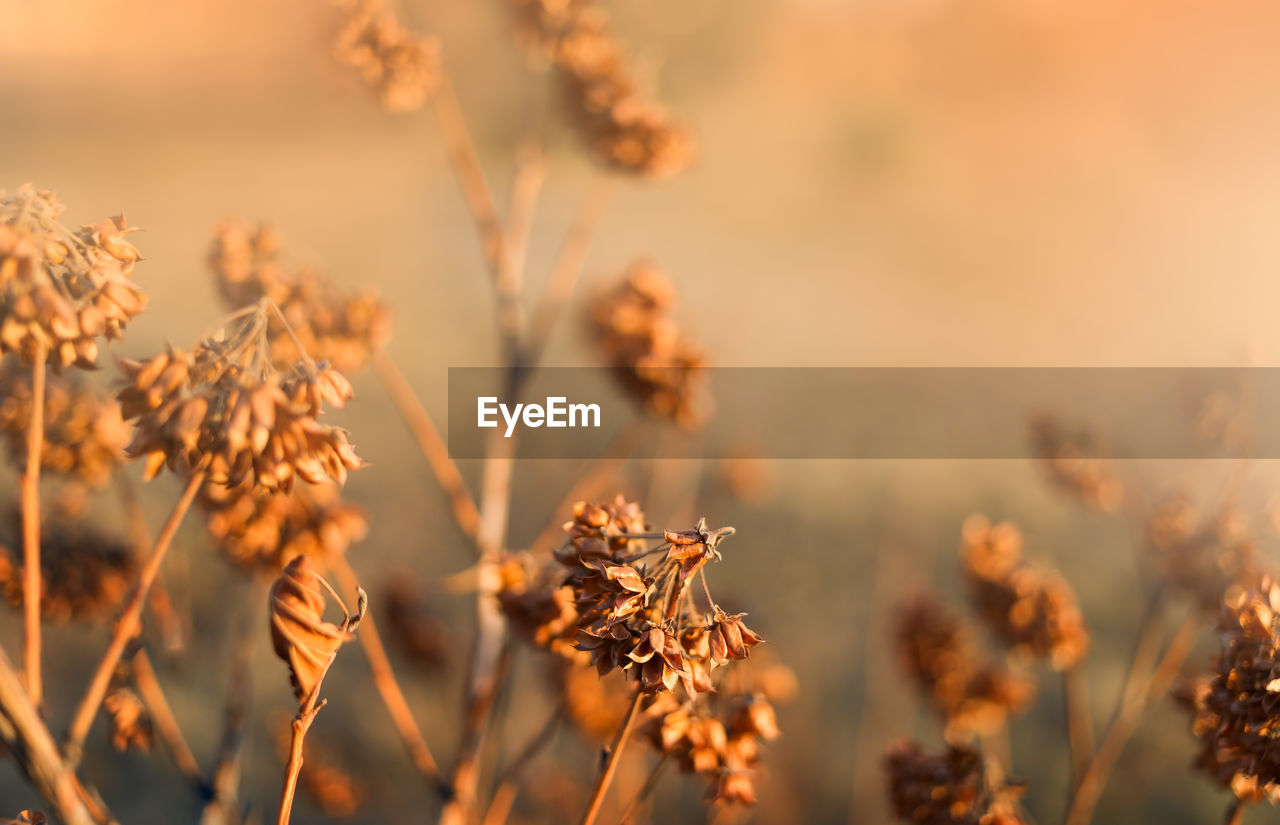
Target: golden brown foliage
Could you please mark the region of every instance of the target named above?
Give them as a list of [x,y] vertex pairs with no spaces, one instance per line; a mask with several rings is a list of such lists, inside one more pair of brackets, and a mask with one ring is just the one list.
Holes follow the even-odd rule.
[[276,655],[289,665],[291,683],[299,702],[304,703],[323,678],[341,645],[352,638],[345,628],[322,619],[327,603],[324,584],[309,556],[297,557],[287,565],[271,588],[270,597],[272,645]]
[[929,754],[916,742],[900,741],[891,746],[885,758],[885,769],[888,776],[890,801],[895,815],[900,821],[928,825],[1022,825],[1028,821],[1022,813],[1018,801],[1023,789],[1020,785],[1007,783],[991,765],[985,764],[981,754],[967,747],[950,745],[940,754]]

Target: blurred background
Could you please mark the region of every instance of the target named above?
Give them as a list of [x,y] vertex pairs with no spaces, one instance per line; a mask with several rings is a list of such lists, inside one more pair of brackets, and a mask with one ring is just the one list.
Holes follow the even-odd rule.
[[[668,182],[621,182],[590,251],[582,295],[642,256],[654,259],[680,287],[680,318],[716,365],[1193,366],[1271,364],[1280,348],[1274,199],[1280,172],[1280,53],[1274,47],[1280,7],[1257,0],[1212,4],[1147,0],[849,0],[611,0],[605,4],[647,83],[699,139],[695,167]],[[276,223],[292,260],[316,265],[346,287],[376,286],[396,314],[391,353],[443,426],[447,367],[492,365],[497,357],[489,285],[469,218],[430,114],[387,115],[330,53],[340,14],[323,1],[0,0],[0,188],[31,181],[58,190],[72,225],[124,211],[145,257],[136,274],[152,301],[113,354],[140,355],[185,342],[221,313],[204,261],[214,223],[233,214]],[[1077,587],[1095,642],[1088,666],[1100,726],[1109,716],[1144,602],[1133,519],[1089,510],[1053,491],[1033,462],[784,462],[754,469],[768,480],[760,497],[735,497],[715,465],[636,461],[618,481],[659,525],[679,527],[698,515],[739,529],[713,579],[799,676],[800,692],[779,714],[784,736],[769,748],[754,822],[889,822],[878,759],[897,734],[939,742],[938,726],[907,690],[886,634],[895,599],[934,584],[954,607],[963,603],[956,549],[961,521],[975,510],[1022,524],[1031,556],[1056,564]],[[346,493],[369,511],[370,535],[349,554],[375,599],[390,575],[415,581],[449,631],[455,653],[443,669],[422,675],[398,658],[415,712],[438,756],[453,752],[472,601],[446,593],[439,582],[470,564],[467,548],[382,387],[361,373],[355,402],[338,416],[372,467],[353,476]],[[549,106],[546,84],[522,69],[503,2],[452,4],[410,0],[397,8],[412,30],[438,34],[491,181],[504,194],[517,146]],[[364,781],[366,800],[349,822],[417,823],[437,804],[403,755],[355,649],[339,657],[313,737]],[[197,519],[189,519],[177,547],[187,578],[197,648],[162,666],[161,678],[202,764],[212,762],[221,725],[225,664],[244,579],[211,554]],[[1226,798],[1186,770],[1196,748],[1183,713],[1158,700],[1120,764],[1096,822],[1200,822],[1219,815]],[[100,720],[85,769],[123,823],[170,821],[190,796],[162,756],[112,753]],[[1057,821],[1065,804],[1067,769],[1057,682],[1045,676],[1037,706],[1012,729],[1013,772],[1031,781],[1026,803],[1039,822]],[[265,821],[274,815],[281,770],[269,723],[292,712],[284,667],[270,655],[264,631],[257,652],[243,797]],[[529,279],[536,290],[594,173],[567,130],[549,118],[549,176],[534,231]],[[511,543],[519,548],[540,532],[582,465],[539,461],[518,465]],[[71,625],[51,633],[50,704],[55,723],[75,699],[107,631]],[[1209,505],[1235,465],[1144,462],[1124,465],[1125,480],[1149,498],[1183,487]],[[540,722],[537,657],[520,660],[504,748],[515,749]],[[654,821],[702,821],[699,783],[668,775]],[[596,363],[576,305],[546,357],[549,364]],[[595,768],[594,746],[564,732],[549,763],[579,781]],[[10,763],[0,763],[0,814],[36,804]],[[1253,464],[1240,502],[1260,516],[1271,500],[1270,467]],[[178,491],[170,476],[146,487],[150,523],[157,525]],[[561,821],[535,788],[516,807],[520,821]],[[4,617],[5,649],[17,651],[17,613]],[[301,799],[296,821],[324,821],[317,807]]]

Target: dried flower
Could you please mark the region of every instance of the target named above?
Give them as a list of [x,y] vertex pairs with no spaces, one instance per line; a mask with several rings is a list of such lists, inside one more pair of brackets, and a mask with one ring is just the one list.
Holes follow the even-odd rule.
[[440,80],[440,48],[436,38],[416,36],[403,26],[394,13],[386,8],[381,0],[355,0],[334,45],[334,56],[342,64],[359,71],[366,84],[374,90],[384,108],[393,112],[407,112],[419,109],[438,87]]
[[126,688],[118,688],[106,696],[102,704],[110,719],[112,728],[112,740],[116,750],[125,751],[134,748],[144,751],[150,750],[152,742],[152,721],[140,698],[132,691]]
[[[44,434],[40,457],[42,470],[61,474],[95,487],[104,486],[123,458],[129,435],[118,404],[81,381],[68,376],[51,375],[47,378],[44,411]],[[31,381],[29,371],[12,361],[6,361],[0,369],[0,428],[7,440],[9,453],[15,463],[24,463],[26,458],[26,438],[31,409]]]
[[1010,523],[991,524],[984,516],[976,515],[966,520],[962,532],[961,552],[974,606],[988,628],[1017,654],[1046,660],[1056,670],[1069,669],[1081,661],[1088,649],[1089,638],[1073,589],[1059,575],[1031,567],[1021,558],[1022,542],[1020,531]]
[[348,470],[363,466],[344,430],[318,423],[323,401],[339,407],[352,396],[351,386],[337,370],[305,361],[283,376],[267,361],[264,338],[269,303],[262,303],[240,319],[227,337],[207,338],[191,353],[171,349],[147,361],[120,361],[127,383],[118,395],[125,419],[136,419],[136,432],[128,450],[130,457],[146,456],[146,477],[152,478],[166,466],[185,475],[202,470],[210,483],[237,486],[247,478],[264,491],[290,490],[296,477],[313,484],[331,480],[344,482]]
[[1206,611],[1218,611],[1223,595],[1233,586],[1257,577],[1259,565],[1257,540],[1251,531],[1242,510],[1226,504],[1213,518],[1203,520],[1188,496],[1175,492],[1159,502],[1147,525],[1147,542],[1166,580],[1177,590],[1191,597],[1200,608]]
[[1106,512],[1117,510],[1124,498],[1124,486],[1109,463],[1090,455],[1095,446],[1094,440],[1086,435],[1071,435],[1064,433],[1057,422],[1049,416],[1041,415],[1031,422],[1035,449],[1050,481],[1088,506]]
[[1192,712],[1194,733],[1202,745],[1195,766],[1220,785],[1231,789],[1239,799],[1250,802],[1266,799],[1274,804],[1280,803],[1280,752],[1277,748],[1277,698],[1280,693],[1280,583],[1268,576],[1261,576],[1251,587],[1234,586],[1225,597],[1219,622],[1221,647],[1208,678],[1183,691],[1183,700]]
[[675,174],[686,167],[693,157],[694,141],[685,129],[672,124],[665,111],[641,92],[621,47],[608,28],[607,16],[594,0],[513,0],[517,24],[517,37],[527,54],[537,63],[549,61],[555,68],[565,94],[567,107],[582,138],[601,163],[629,172],[659,177]]
[[270,590],[271,638],[275,654],[289,665],[290,679],[300,704],[318,687],[341,645],[353,638],[349,630],[352,625],[350,615],[341,626],[324,620],[323,615],[327,602],[325,591],[328,587],[308,556],[298,556],[287,566]]
[[[133,553],[127,545],[100,533],[86,524],[59,519],[42,526],[40,563],[42,574],[41,614],[48,621],[93,621],[108,618],[118,607],[133,582],[136,566]],[[21,552],[14,553],[9,547],[21,545],[16,542],[21,535],[21,518],[18,512],[12,514],[9,541],[0,546],[0,591],[14,607],[23,604]]]
[[748,628],[740,619],[747,614],[726,615],[720,608],[716,606],[714,619],[709,636],[710,659],[717,665],[724,665],[731,659],[739,660],[748,658],[749,649],[763,642],[763,638]]
[[695,426],[706,418],[709,404],[704,385],[704,359],[701,353],[685,339],[670,316],[675,300],[674,288],[664,274],[649,262],[639,262],[631,267],[618,285],[597,297],[591,309],[596,336],[624,388],[653,416],[668,419],[684,427]]
[[244,220],[227,220],[216,227],[209,259],[219,291],[229,309],[238,309],[268,298],[280,308],[280,316],[267,318],[272,361],[281,370],[307,356],[329,363],[342,372],[350,373],[362,367],[376,350],[383,348],[390,336],[392,320],[387,306],[371,291],[343,295],[333,284],[309,268],[287,269],[279,256],[279,238],[273,228],[265,224],[254,225]]
[[902,608],[896,618],[895,636],[904,668],[943,717],[948,738],[995,733],[1005,726],[1010,716],[1025,709],[1034,694],[1034,683],[1022,675],[984,659],[960,619],[943,609],[934,598],[921,597]]
[[978,752],[966,747],[951,745],[941,754],[928,754],[917,742],[901,741],[891,746],[885,758],[890,803],[898,820],[923,825],[1023,825],[1027,820],[1017,802],[1024,789],[1021,784],[1007,782],[993,765],[986,764]]
[[71,232],[57,221],[64,208],[51,190],[37,189],[27,184],[11,197],[0,191],[0,354],[14,352],[31,364],[42,349],[48,362],[56,367],[95,365],[99,350],[98,339],[119,340],[126,324],[145,307],[146,299],[130,278],[140,253],[125,237],[134,230],[121,215]]
[[265,492],[258,490],[248,478],[233,487],[209,483],[202,485],[197,501],[206,514],[206,525],[218,548],[226,558],[243,567],[277,573],[295,556],[308,554],[323,565],[327,559],[343,554],[352,543],[362,540],[367,532],[367,521],[363,509],[340,499],[336,484],[322,484],[306,489],[295,489],[289,492]]

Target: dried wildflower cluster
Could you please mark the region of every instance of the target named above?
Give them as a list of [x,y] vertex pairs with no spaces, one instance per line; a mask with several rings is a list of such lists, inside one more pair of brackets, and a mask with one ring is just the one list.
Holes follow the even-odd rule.
[[[555,553],[556,568],[535,575],[528,572],[529,561],[514,558],[504,565],[498,598],[513,628],[525,639],[558,655],[563,662],[555,668],[569,715],[600,736],[625,704],[599,680],[594,690],[582,674],[589,665],[602,680],[621,670],[643,698],[644,727],[653,743],[686,769],[709,780],[711,800],[730,802],[754,802],[751,768],[758,759],[758,742],[778,735],[771,704],[765,693],[745,688],[717,691],[716,683],[721,667],[746,658],[763,640],[743,623],[743,615],[730,615],[708,599],[705,611],[696,609],[690,584],[708,562],[719,558],[718,546],[733,530],[708,530],[703,523],[690,530],[653,532],[638,505],[619,496],[613,503],[577,503],[565,528],[570,541]],[[657,537],[663,541],[651,549],[647,540]]]
[[1280,694],[1280,583],[1269,576],[1261,576],[1251,587],[1234,586],[1225,598],[1219,623],[1222,645],[1208,677],[1181,691],[1181,699],[1191,712],[1194,732],[1202,744],[1195,766],[1223,787],[1229,788],[1241,800],[1252,803],[1265,798],[1273,804],[1280,804],[1280,716],[1276,715]]
[[1060,489],[1069,493],[1087,506],[1106,512],[1115,511],[1124,501],[1124,485],[1107,462],[1089,455],[1094,444],[1091,438],[1065,433],[1057,422],[1049,416],[1040,416],[1031,423],[1034,446],[1049,480]]
[[1159,501],[1147,524],[1147,542],[1164,578],[1178,591],[1187,595],[1202,609],[1216,612],[1224,595],[1232,586],[1255,578],[1259,571],[1258,542],[1241,510],[1233,506],[1224,506],[1212,518],[1204,519],[1186,495],[1174,493]]
[[[130,436],[117,403],[80,380],[54,375],[46,383],[44,406],[44,436],[40,455],[42,470],[56,473],[94,487],[100,487],[108,482],[114,469],[123,461]],[[26,435],[31,413],[32,392],[30,372],[7,360],[0,369],[0,431],[6,437],[11,460],[19,466],[26,460]]]
[[1035,685],[1029,678],[984,656],[968,627],[959,617],[946,610],[933,597],[920,597],[902,607],[896,618],[894,632],[896,644],[904,668],[912,680],[942,717],[947,738],[956,741],[997,732],[1005,726],[1011,716],[1026,709],[1035,693]]
[[1080,663],[1088,649],[1089,639],[1074,591],[1068,583],[1056,573],[1031,567],[1022,557],[1022,536],[1017,527],[1007,522],[993,525],[984,516],[976,515],[966,520],[962,531],[961,554],[975,610],[990,630],[1016,654],[1029,658],[1046,660],[1055,670],[1066,670]]
[[373,89],[384,109],[395,112],[405,112],[419,109],[438,88],[440,80],[440,48],[435,38],[416,36],[402,25],[393,11],[387,8],[381,0],[352,0],[348,15],[337,37],[333,49],[336,59],[342,64],[358,71],[368,86]]
[[1022,812],[1018,801],[1024,789],[1021,784],[1007,782],[995,766],[985,763],[981,753],[967,747],[950,745],[940,754],[927,753],[916,742],[900,741],[891,747],[885,758],[891,804],[897,819],[922,825],[1021,825],[1029,821]]
[[[120,604],[134,579],[136,568],[134,555],[126,544],[106,536],[86,525],[59,519],[47,524],[42,528],[40,564],[43,584],[40,613],[47,621],[99,621],[110,617]],[[0,592],[14,607],[23,603],[21,553],[9,549],[13,544],[0,545]],[[11,520],[10,537],[21,536],[21,518],[15,513]]]
[[701,352],[685,338],[671,316],[676,296],[675,289],[666,275],[650,263],[640,262],[630,268],[620,283],[597,298],[592,307],[592,320],[597,337],[625,389],[637,399],[649,414],[671,420],[683,426],[692,426],[702,421],[708,410],[702,371],[706,361]]
[[336,369],[350,373],[360,368],[391,336],[391,316],[386,306],[372,291],[343,296],[332,284],[308,268],[287,269],[280,257],[278,234],[267,224],[254,225],[244,220],[228,220],[216,226],[209,261],[220,294],[230,309],[238,309],[268,298],[280,308],[280,317],[268,318],[272,362],[283,369],[306,356],[332,364]]
[[97,361],[100,339],[117,340],[130,319],[142,311],[147,301],[131,279],[140,252],[125,237],[133,231],[122,215],[71,231],[57,221],[65,208],[52,191],[24,185],[12,197],[0,190],[0,353],[17,353],[29,364],[45,353],[44,358],[56,367],[71,365],[91,368]]
[[625,171],[654,176],[667,176],[683,170],[693,157],[694,141],[686,130],[672,123],[664,109],[642,93],[621,47],[609,29],[607,16],[595,0],[513,0],[518,39],[529,55],[539,61],[548,61],[556,68],[571,116],[583,139],[602,163]]
[[290,490],[296,477],[313,484],[330,480],[345,481],[347,471],[363,466],[344,430],[319,423],[322,403],[340,407],[353,396],[349,382],[335,369],[302,361],[288,374],[281,375],[265,356],[266,307],[259,305],[224,337],[205,339],[190,353],[172,349],[146,361],[120,361],[127,383],[118,395],[125,419],[136,420],[136,431],[128,453],[134,457],[146,456],[146,477],[155,477],[165,466],[184,475],[203,471],[211,483],[236,487],[247,479],[264,491]]
[[323,564],[326,559],[345,553],[350,545],[363,539],[367,531],[367,521],[363,509],[341,500],[334,485],[328,484],[285,492],[261,492],[247,479],[232,487],[216,484],[203,484],[196,501],[205,514],[207,527],[221,553],[237,565],[250,569],[279,572],[296,556],[307,555]]

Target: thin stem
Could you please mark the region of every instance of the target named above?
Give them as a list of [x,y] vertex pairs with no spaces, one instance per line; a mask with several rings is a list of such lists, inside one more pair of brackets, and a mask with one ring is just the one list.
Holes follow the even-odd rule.
[[40,516],[39,485],[41,458],[44,435],[44,414],[47,352],[45,344],[37,342],[32,372],[31,412],[26,433],[26,465],[21,481],[24,559],[23,591],[25,623],[24,648],[24,663],[27,687],[33,703],[38,708],[43,704],[43,692],[41,662],[41,621],[42,575],[40,560]]
[[138,632],[142,611],[148,591],[158,575],[161,565],[182,521],[206,475],[204,471],[198,471],[191,476],[187,485],[156,540],[151,556],[142,569],[129,601],[115,627],[112,638],[73,716],[65,748],[69,760],[73,765],[78,761],[82,746],[108,688],[111,676],[128,643]]
[[[126,473],[116,473],[117,486],[135,554],[140,560],[144,558],[152,545],[149,529],[133,483]],[[166,650],[172,652],[181,650],[184,646],[183,629],[174,612],[172,600],[161,575],[153,584],[149,602],[150,613],[155,620]]]
[[[286,769],[276,825],[289,825],[298,778],[303,764],[304,740],[316,716],[326,702],[318,700],[324,674],[322,674],[292,722],[289,760]],[[328,662],[330,666],[335,657],[331,656]]]
[[[358,637],[366,656],[378,692],[414,764],[436,791],[443,792],[445,787],[443,775],[414,717],[394,672],[372,615],[364,617]],[[358,577],[345,556],[337,555],[329,560],[343,587],[354,593],[358,583]]]
[[223,729],[216,762],[208,777],[207,788],[209,796],[201,816],[201,825],[231,825],[241,820],[237,811],[243,746],[249,714],[249,702],[252,691],[252,665],[257,614],[256,606],[260,603],[261,588],[255,584],[245,589],[241,615],[237,624],[235,641],[231,657],[223,717]]
[[571,296],[582,271],[587,255],[613,191],[613,179],[599,173],[591,184],[579,208],[578,214],[564,240],[554,265],[541,303],[531,324],[528,339],[528,349],[534,362],[544,348],[565,305]]
[[516,169],[512,181],[505,228],[507,245],[513,266],[522,280],[527,267],[528,247],[538,200],[546,176],[547,168],[539,140],[531,139],[522,145],[517,154]]
[[165,743],[170,755],[179,771],[199,789],[203,789],[205,784],[203,774],[185,738],[157,677],[146,650],[141,648],[135,654],[133,660],[133,678],[147,707],[156,729]]
[[654,766],[645,782],[640,789],[627,805],[619,819],[619,825],[631,825],[634,816],[638,809],[655,789],[669,760],[666,754],[663,754]]
[[447,150],[458,177],[481,239],[483,256],[494,280],[499,331],[505,346],[508,361],[514,363],[519,360],[519,331],[523,321],[519,302],[520,274],[514,266],[494,197],[483,170],[448,74],[444,72],[438,89],[432,98]]
[[64,762],[40,713],[4,651],[0,649],[0,720],[0,741],[21,767],[29,782],[50,807],[59,820],[69,825],[94,825],[98,822],[111,820],[106,810],[91,811],[92,794],[81,786],[71,766]]
[[643,695],[638,685],[632,700],[610,747],[605,765],[597,781],[587,808],[579,825],[593,825],[601,807],[605,795],[614,776],[620,756],[630,736]]
[[1241,799],[1237,798],[1232,801],[1228,807],[1224,817],[1224,821],[1225,825],[1239,825],[1243,822],[1243,817],[1246,806]]
[[1062,673],[1064,705],[1071,761],[1072,787],[1078,787],[1094,755],[1095,741],[1088,686],[1082,663],[1078,663]]
[[1080,780],[1064,821],[1065,825],[1087,825],[1110,775],[1124,748],[1137,727],[1143,712],[1152,697],[1162,691],[1176,674],[1192,648],[1198,629],[1198,616],[1193,612],[1186,617],[1161,657],[1146,679],[1135,681],[1137,687],[1127,692],[1114,718],[1106,730],[1094,756]]
[[375,372],[387,390],[406,424],[412,433],[438,482],[448,498],[455,521],[464,534],[474,543],[479,529],[480,513],[438,430],[407,380],[389,355],[380,350],[373,353],[372,362]]

